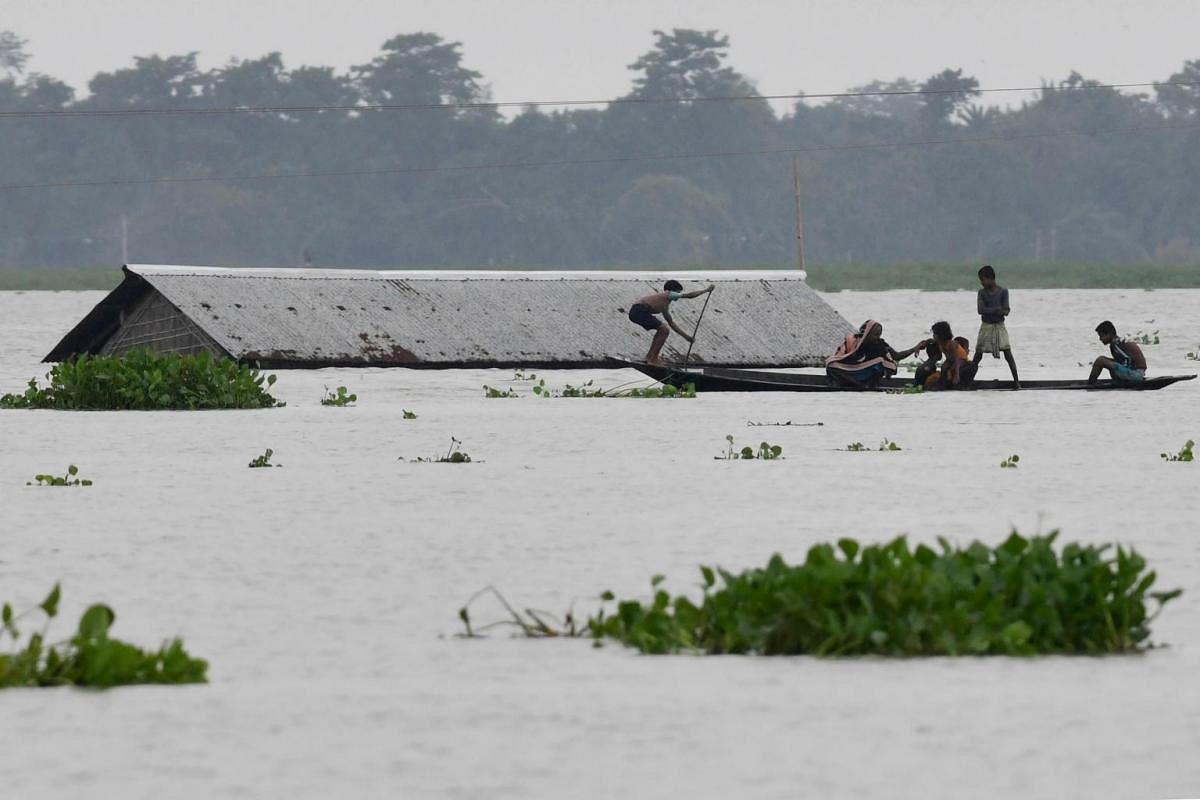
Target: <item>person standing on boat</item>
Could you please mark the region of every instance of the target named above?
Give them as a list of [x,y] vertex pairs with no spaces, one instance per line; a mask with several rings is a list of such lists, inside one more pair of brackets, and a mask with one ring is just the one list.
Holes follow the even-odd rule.
[[924,341],[912,348],[902,351],[895,351],[882,337],[882,325],[874,320],[867,320],[856,333],[849,333],[835,353],[826,359],[827,375],[832,383],[850,388],[866,389],[876,387],[885,378],[896,374],[898,361],[924,347]]
[[[672,329],[690,343],[693,338],[678,327],[669,312],[670,303],[680,299],[692,299],[713,291],[715,287],[711,284],[703,289],[685,293],[681,284],[675,280],[669,280],[665,282],[663,291],[644,296],[635,302],[628,311],[628,319],[649,331],[655,332],[650,348],[645,359],[647,364],[662,365],[660,352]],[[662,315],[667,324],[657,318],[658,313]]]
[[1101,356],[1094,361],[1088,381],[1090,385],[1095,384],[1101,372],[1107,369],[1114,380],[1126,383],[1139,383],[1145,380],[1147,365],[1144,354],[1137,344],[1120,338],[1112,322],[1107,320],[1100,323],[1095,330],[1101,342],[1110,347],[1111,357]]
[[983,355],[988,352],[997,359],[1002,352],[1011,372],[1014,390],[1021,388],[1005,322],[1010,312],[1008,289],[997,285],[994,267],[985,264],[978,272],[978,277],[982,286],[977,295],[977,311],[982,319],[976,344],[976,350],[972,363],[977,370]]

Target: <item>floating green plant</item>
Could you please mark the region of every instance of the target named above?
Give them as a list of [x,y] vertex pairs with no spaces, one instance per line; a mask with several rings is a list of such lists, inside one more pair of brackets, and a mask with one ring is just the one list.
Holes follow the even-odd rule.
[[1199,347],[1197,351],[1188,352],[1185,356],[1185,359],[1195,361],[1200,361],[1200,349]]
[[35,476],[33,481],[27,481],[26,486],[35,484],[49,486],[93,486],[93,481],[89,479],[83,479],[78,477],[78,467],[72,464],[68,466],[65,476],[56,476],[48,474],[39,474]]
[[532,387],[533,393],[541,397],[561,397],[565,398],[578,397],[589,397],[596,398],[608,396],[602,388],[592,388],[595,381],[589,380],[578,387],[566,383],[562,389],[554,390],[546,386],[544,379]]
[[[155,650],[144,650],[108,636],[116,617],[111,608],[101,604],[92,605],[82,615],[75,635],[65,643],[48,645],[45,641],[46,629],[57,614],[61,593],[57,583],[44,601],[34,608],[16,615],[8,602],[3,605],[0,641],[7,635],[14,649],[8,652],[0,651],[0,688],[73,685],[101,688],[133,684],[181,684],[206,682],[207,661],[190,657],[179,638],[174,639]],[[46,621],[41,631],[30,635],[21,647],[22,633],[17,624],[24,616],[40,610]]]
[[642,387],[635,387],[611,394],[610,396],[619,397],[652,398],[696,398],[695,384],[687,383],[681,387],[665,384],[660,386]]
[[[849,538],[810,547],[803,563],[792,565],[776,554],[764,568],[750,568],[738,574],[702,565],[701,598],[670,594],[659,587],[661,575],[651,580],[651,600],[619,600],[607,591],[600,598],[616,606],[603,608],[579,627],[570,614],[559,624],[543,612],[521,616],[505,601],[510,618],[500,621],[531,636],[582,635],[600,641],[612,639],[649,654],[680,653],[842,656],[863,655],[894,656],[1085,654],[1136,652],[1149,647],[1150,623],[1181,590],[1150,591],[1157,577],[1138,553],[1122,546],[1069,544],[1056,551],[1057,532],[1028,539],[1014,532],[995,548],[976,542],[962,549],[939,537],[937,550],[923,544],[911,549],[903,536],[885,544],[863,546]],[[471,626],[468,608],[459,612],[470,636],[485,629]]]
[[152,410],[245,409],[283,406],[267,391],[276,381],[275,375],[263,376],[256,370],[226,358],[218,358],[204,351],[196,355],[161,354],[145,350],[134,350],[118,356],[83,356],[55,365],[46,376],[49,385],[40,387],[36,378],[31,378],[22,394],[6,394],[0,397],[0,408],[21,408],[71,410]]
[[[903,449],[897,443],[886,438],[884,438],[876,450],[883,452],[893,452],[900,451]],[[863,452],[872,450],[861,442],[857,442],[848,443],[845,449],[850,452]]]
[[761,442],[757,449],[751,446],[744,446],[738,449],[732,435],[726,435],[727,449],[725,453],[713,458],[717,460],[773,460],[782,459],[783,446],[770,444],[765,441]]
[[451,435],[451,444],[446,454],[440,457],[419,457],[409,460],[413,463],[472,463],[472,459],[469,454],[459,449],[462,442]]
[[520,396],[514,389],[499,389],[485,384],[483,387],[483,393],[486,398],[516,398]]
[[281,467],[281,464],[272,464],[271,461],[274,452],[271,448],[267,448],[263,454],[254,458],[248,465],[251,468],[258,468]]
[[1017,468],[1020,460],[1019,454],[1012,454],[999,463],[1001,468]]
[[537,380],[537,376],[536,373],[526,373],[522,370],[519,369],[514,371],[512,379],[513,381],[524,382],[531,382]]
[[1134,335],[1131,340],[1142,345],[1156,345],[1160,343],[1159,331],[1156,330],[1151,333],[1148,333],[1141,331]]
[[402,418],[408,420],[417,419],[417,414],[414,412],[406,409],[402,409]]
[[1194,456],[1193,449],[1196,443],[1190,438],[1176,454],[1161,453],[1161,458],[1167,461],[1174,462],[1190,462],[1194,460]]
[[321,405],[327,406],[344,407],[352,404],[357,401],[357,395],[353,393],[349,393],[346,386],[338,386],[335,392],[329,391],[329,387],[325,385],[326,394],[321,400]]

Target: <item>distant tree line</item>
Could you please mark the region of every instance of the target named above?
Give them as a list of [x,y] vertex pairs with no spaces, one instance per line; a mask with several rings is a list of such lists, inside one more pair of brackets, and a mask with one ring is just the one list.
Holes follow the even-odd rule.
[[[860,88],[875,92],[925,90],[933,94],[881,94],[798,102],[780,116],[767,101],[693,102],[698,98],[755,95],[755,85],[727,63],[728,39],[715,31],[654,31],[654,47],[631,64],[632,87],[625,99],[680,98],[680,103],[625,103],[561,110],[528,108],[511,117],[492,106],[482,75],[466,66],[459,46],[431,33],[402,34],[386,40],[377,56],[345,73],[318,66],[287,68],[278,52],[201,71],[194,54],[136,57],[132,67],[92,77],[86,98],[55,77],[27,73],[25,43],[12,33],[0,32],[0,112],[386,105],[477,104],[453,109],[40,117],[0,116],[0,186],[98,181],[91,187],[0,189],[0,264],[21,267],[108,265],[122,261],[235,265],[395,266],[790,265],[796,260],[790,153],[622,160],[634,156],[800,150],[808,258],[815,262],[994,261],[1200,263],[1200,60],[1188,62],[1148,93],[1117,92],[1074,73],[1017,106],[984,105],[976,79],[948,69],[921,82],[901,78]],[[428,167],[438,171],[140,184],[106,183],[110,180],[386,171]],[[550,161],[596,163],[476,170],[470,166]]]

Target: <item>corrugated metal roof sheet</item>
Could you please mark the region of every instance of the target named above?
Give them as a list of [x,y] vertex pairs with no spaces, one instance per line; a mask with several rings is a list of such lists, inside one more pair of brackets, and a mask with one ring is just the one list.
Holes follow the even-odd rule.
[[[709,282],[717,284],[692,353],[693,361],[726,366],[802,366],[819,364],[851,327],[805,283],[802,272],[701,271],[685,273],[610,272],[453,272],[330,270],[263,270],[130,265],[127,269],[127,281],[145,280],[235,358],[277,367],[333,365],[603,367],[608,357],[643,358],[651,336],[625,318],[630,305],[641,296],[658,290],[666,278],[675,277],[689,288]],[[672,313],[682,329],[692,330],[704,299],[677,302]],[[56,360],[82,350],[79,327],[47,358]],[[682,358],[687,343],[672,335],[663,355]]]

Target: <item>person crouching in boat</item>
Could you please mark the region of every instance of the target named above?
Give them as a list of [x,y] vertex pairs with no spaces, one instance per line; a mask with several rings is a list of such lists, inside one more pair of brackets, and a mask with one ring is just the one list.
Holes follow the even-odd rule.
[[933,341],[938,347],[944,359],[938,370],[930,374],[923,387],[928,390],[951,389],[965,388],[971,385],[975,372],[974,367],[968,358],[970,350],[954,337],[949,322],[939,321],[932,326]]
[[1139,383],[1145,380],[1145,374],[1147,363],[1143,353],[1137,344],[1120,338],[1112,322],[1107,320],[1100,323],[1095,330],[1101,342],[1110,347],[1111,357],[1100,356],[1095,360],[1088,380],[1089,384],[1095,384],[1101,372],[1107,368],[1114,380],[1126,383]]
[[885,378],[896,374],[898,361],[922,347],[924,342],[908,350],[897,352],[882,338],[882,325],[874,320],[867,320],[857,332],[848,334],[835,353],[826,359],[827,375],[832,383],[851,388],[874,388]]

